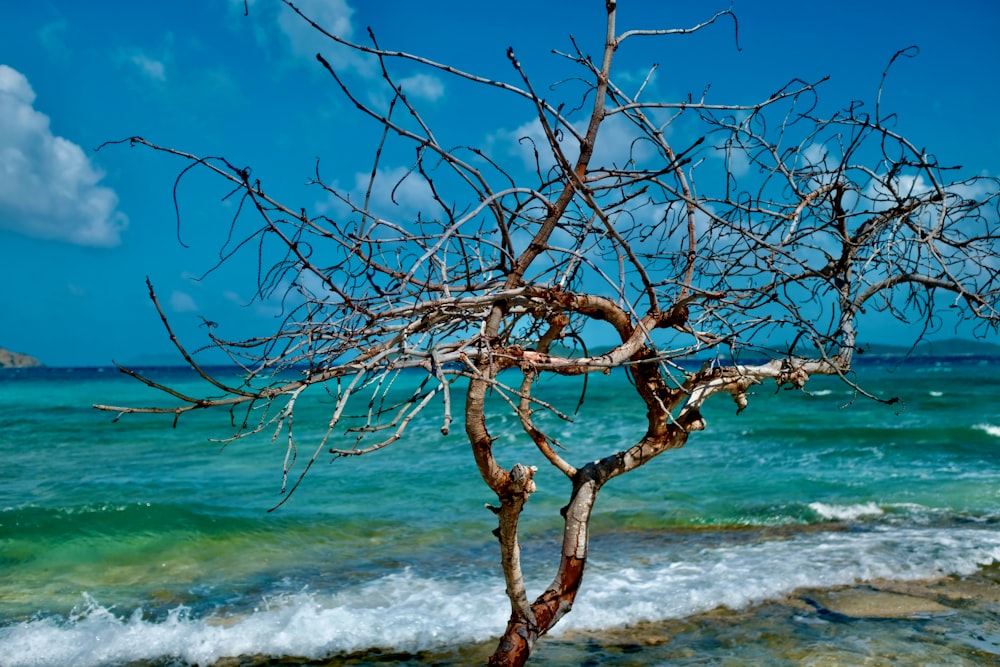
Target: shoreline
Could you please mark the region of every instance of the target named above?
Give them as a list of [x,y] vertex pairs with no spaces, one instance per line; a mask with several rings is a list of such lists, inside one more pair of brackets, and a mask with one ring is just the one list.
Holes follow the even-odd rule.
[[[1000,560],[968,576],[951,576],[913,581],[880,579],[827,588],[801,588],[784,597],[737,610],[722,607],[692,616],[595,631],[572,631],[540,639],[529,664],[539,667],[582,665],[658,666],[763,664],[774,665],[912,665],[941,664],[965,666],[1000,664]],[[376,664],[388,667],[416,667],[426,665],[449,667],[484,664],[496,643],[492,641],[408,654],[381,648],[321,659],[305,659],[292,656],[235,656],[216,661],[211,667],[347,667]]]

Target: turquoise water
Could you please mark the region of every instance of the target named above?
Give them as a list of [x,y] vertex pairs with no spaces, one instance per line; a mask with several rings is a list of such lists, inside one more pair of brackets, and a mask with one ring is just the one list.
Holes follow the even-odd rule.
[[[407,439],[365,457],[319,460],[293,498],[278,509],[285,445],[266,434],[226,445],[211,439],[229,435],[229,414],[188,415],[173,429],[171,417],[127,416],[116,422],[90,404],[149,403],[155,395],[112,369],[29,369],[0,371],[0,646],[0,665],[209,664],[232,656],[293,656],[286,664],[468,664],[488,653],[507,616],[486,486],[480,481],[460,427],[441,437],[438,412],[412,424]],[[989,577],[1000,556],[1000,397],[997,359],[943,359],[927,362],[867,361],[858,368],[867,389],[903,400],[890,406],[857,397],[830,378],[813,378],[807,394],[759,387],[741,416],[724,396],[708,403],[708,429],[637,472],[612,482],[598,499],[589,571],[575,609],[537,651],[535,664],[724,664],[760,653],[762,664],[805,664],[790,647],[779,662],[759,637],[814,639],[847,656],[876,633],[897,657],[914,637],[932,632],[918,624],[830,626],[820,614],[776,612],[778,600],[800,587],[831,587],[876,579],[914,580],[949,575]],[[510,418],[491,422],[506,467],[518,461],[542,467],[524,521],[523,557],[535,595],[547,584],[557,561],[558,517],[569,483],[537,461]],[[593,379],[584,407],[573,424],[550,423],[573,461],[584,461],[640,435],[645,420],[621,378]],[[1000,657],[1000,648],[985,639],[968,663],[948,652],[969,649],[959,630],[944,628],[936,648],[951,656],[938,664],[978,664]],[[296,418],[302,437],[319,437],[330,406],[317,398]],[[546,397],[572,413],[580,383],[562,380],[541,387]],[[969,603],[959,618],[987,634],[1000,606]],[[194,387],[196,381],[179,369],[159,369],[160,378]],[[738,621],[704,619],[721,606]],[[685,662],[685,647],[705,661]],[[641,628],[643,639],[617,637]]]

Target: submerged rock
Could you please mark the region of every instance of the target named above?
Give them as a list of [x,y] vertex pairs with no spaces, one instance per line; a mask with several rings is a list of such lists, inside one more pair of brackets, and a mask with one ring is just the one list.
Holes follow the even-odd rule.
[[891,592],[868,587],[859,587],[842,590],[822,592],[802,599],[822,613],[836,617],[866,619],[894,619],[954,613],[954,610],[932,599],[900,592]]

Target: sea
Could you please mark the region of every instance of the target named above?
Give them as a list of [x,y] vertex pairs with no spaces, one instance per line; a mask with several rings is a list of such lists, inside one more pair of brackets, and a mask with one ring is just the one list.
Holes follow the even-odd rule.
[[[291,497],[281,494],[288,439],[271,431],[229,442],[234,416],[225,411],[168,415],[121,415],[95,410],[92,405],[171,405],[165,397],[111,368],[35,368],[0,370],[0,666],[483,665],[509,615],[494,536],[495,517],[483,506],[495,500],[479,478],[459,420],[442,436],[442,408],[436,402],[415,417],[399,441],[361,457],[333,457],[324,449]],[[874,401],[834,378],[814,377],[802,391],[759,385],[740,415],[727,395],[711,398],[704,409],[707,429],[642,468],[607,484],[596,502],[587,574],[573,610],[536,646],[531,665],[1000,665],[1000,358],[967,357],[859,359],[854,377],[868,393],[897,402]],[[624,376],[588,378],[560,378],[540,382],[537,391],[569,419],[539,413],[539,423],[558,438],[564,457],[580,463],[636,442],[646,418]],[[560,515],[570,483],[535,454],[498,396],[490,425],[502,465],[538,465],[537,490],[524,510],[521,541],[530,597],[545,590],[559,561]],[[302,398],[294,420],[299,446],[290,484],[320,443],[332,409],[329,395]],[[189,370],[150,367],[153,379],[193,392],[203,388]],[[877,609],[854,613],[829,602],[849,595],[870,595]],[[930,604],[910,613],[882,609],[904,598]],[[452,411],[461,416],[461,387],[455,386]],[[404,374],[396,382],[404,390],[420,381]],[[350,448],[352,435],[327,444]]]

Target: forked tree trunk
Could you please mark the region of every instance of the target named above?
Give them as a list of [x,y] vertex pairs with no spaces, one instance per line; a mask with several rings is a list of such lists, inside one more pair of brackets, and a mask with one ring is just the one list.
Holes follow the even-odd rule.
[[627,450],[590,463],[579,469],[573,477],[573,489],[569,503],[562,511],[565,522],[560,565],[555,578],[546,591],[533,602],[526,613],[519,612],[516,603],[503,636],[488,663],[489,667],[519,667],[525,665],[537,640],[549,631],[571,609],[582,582],[588,551],[590,518],[599,490],[611,479],[643,465],[663,451],[683,446],[691,432],[705,427],[698,410],[687,411],[671,424],[664,420],[665,410],[672,402],[655,400],[663,386],[645,371],[633,369],[637,379],[647,381],[641,392],[649,406],[649,431],[641,441]]
[[532,619],[514,611],[495,651],[487,663],[492,667],[519,667],[525,665],[538,638],[546,633],[571,609],[582,581],[587,557],[589,518],[601,483],[595,474],[596,468],[591,464],[578,472],[570,502],[563,510],[565,524],[560,565],[555,578],[546,591],[531,604]]
[[519,667],[525,665],[538,638],[552,628],[561,616],[570,610],[582,580],[585,563],[585,559],[563,556],[558,577],[548,590],[532,604],[535,620],[534,625],[525,619],[519,618],[512,614],[505,631],[494,653],[487,664],[492,667]]

